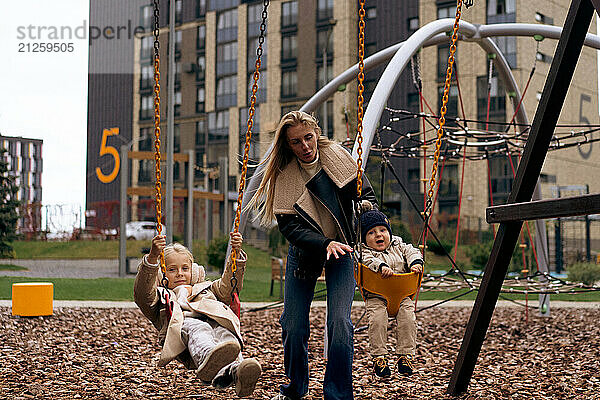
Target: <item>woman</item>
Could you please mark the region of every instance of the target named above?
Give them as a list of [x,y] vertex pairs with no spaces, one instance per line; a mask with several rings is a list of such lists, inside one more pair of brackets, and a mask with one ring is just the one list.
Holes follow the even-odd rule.
[[[323,136],[316,120],[305,112],[293,111],[283,116],[275,133],[273,149],[266,159],[264,175],[257,191],[248,206],[257,209],[263,225],[269,225],[275,217],[280,230],[290,243],[285,275],[284,309],[280,320],[284,350],[284,367],[290,383],[281,386],[280,392],[273,400],[299,399],[308,393],[308,362],[309,314],[316,281],[324,267],[327,290],[327,362],[323,388],[325,400],[353,399],[352,383],[353,329],[350,314],[355,285],[352,260],[350,254],[355,241],[353,204],[357,197],[357,164],[344,148]],[[362,199],[375,201],[371,187],[365,182]]]

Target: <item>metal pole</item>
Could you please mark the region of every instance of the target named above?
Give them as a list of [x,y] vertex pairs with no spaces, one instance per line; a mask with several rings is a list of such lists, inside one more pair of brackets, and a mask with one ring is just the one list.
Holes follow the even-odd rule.
[[194,167],[195,163],[193,150],[188,150],[187,188],[186,217],[186,222],[185,226],[186,228],[185,243],[188,249],[192,250],[193,240],[193,218],[194,200],[193,196],[194,180]]
[[124,277],[126,274],[126,242],[127,238],[126,225],[128,217],[127,214],[127,197],[128,175],[128,145],[122,145],[120,149],[121,151],[121,160],[120,183],[120,207],[119,252],[119,277]]
[[[589,215],[585,215],[585,232],[586,254],[586,260],[588,263],[591,262],[591,251],[590,230],[590,220]],[[585,185],[586,189],[586,194],[589,194],[589,185],[587,184]]]
[[230,215],[228,197],[228,157],[219,157],[219,179],[220,187],[219,189],[224,196],[223,205],[223,232],[225,233],[229,232],[230,228]]
[[168,102],[167,129],[166,182],[165,199],[166,197],[165,223],[167,239],[167,243],[171,243],[173,239],[173,173],[174,167],[173,163],[174,143],[174,114],[175,96],[174,92],[176,68],[175,65],[175,47],[176,43],[175,30],[175,0],[169,0],[169,35],[168,58],[168,72],[167,76]]
[[[211,225],[211,200],[205,198],[205,242],[208,246],[210,239],[212,226]],[[206,151],[203,155],[204,180],[205,191],[210,191],[209,187],[208,164]]]
[[[545,220],[539,219],[535,221],[536,234],[535,232],[534,244],[537,254],[538,267],[540,272],[549,274],[547,237]],[[540,294],[539,296],[538,309],[540,316],[550,316],[550,294]],[[532,200],[542,200],[541,189],[541,184],[539,179],[533,194]],[[547,278],[544,276],[540,276],[540,282],[544,284],[548,282]]]

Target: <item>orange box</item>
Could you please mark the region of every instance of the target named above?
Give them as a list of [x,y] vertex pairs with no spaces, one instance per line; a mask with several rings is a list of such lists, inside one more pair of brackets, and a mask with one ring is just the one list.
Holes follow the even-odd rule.
[[45,282],[38,282],[36,283],[14,283],[12,286],[12,315],[25,316],[44,316],[53,315],[53,284]]

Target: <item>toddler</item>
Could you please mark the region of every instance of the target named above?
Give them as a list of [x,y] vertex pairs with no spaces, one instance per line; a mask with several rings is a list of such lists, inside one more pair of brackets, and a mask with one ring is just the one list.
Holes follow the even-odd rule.
[[[389,277],[396,273],[406,273],[412,271],[422,273],[423,269],[423,259],[420,251],[410,244],[406,243],[398,236],[392,236],[391,229],[388,218],[381,212],[374,209],[361,214],[361,237],[364,244],[362,255],[363,264],[375,272],[380,273],[383,278]],[[391,373],[386,357],[387,353],[386,347],[388,322],[387,301],[382,297],[364,290],[364,295],[369,324],[368,330],[369,344],[369,351],[373,359],[373,367],[376,375],[383,378],[389,377]],[[394,316],[397,322],[396,335],[397,340],[395,352],[398,358],[397,364],[398,372],[405,375],[412,375],[414,367],[412,363],[416,348],[416,330],[414,304],[410,297],[406,297],[401,301],[398,313]]]
[[[166,237],[157,235],[153,238],[149,254],[145,255],[140,263],[134,286],[134,298],[141,311],[152,323],[159,332],[159,341],[162,345],[159,365],[164,366],[177,357],[188,369],[196,369],[197,377],[203,382],[220,389],[234,385],[236,393],[239,397],[247,397],[253,393],[256,383],[262,371],[259,363],[253,358],[243,359],[240,352],[243,344],[240,329],[240,319],[229,307],[232,290],[231,282],[232,272],[230,258],[227,263],[221,278],[213,282],[205,280],[205,269],[194,262],[192,254],[187,248],[177,242],[166,246]],[[231,247],[238,251],[236,275],[238,290],[242,288],[243,278],[247,255],[241,250],[242,238],[241,233],[231,233]],[[163,277],[159,264],[160,251],[164,251],[164,255],[168,288],[160,286]],[[165,304],[165,291],[168,295],[169,305]],[[173,310],[169,320],[167,306]]]

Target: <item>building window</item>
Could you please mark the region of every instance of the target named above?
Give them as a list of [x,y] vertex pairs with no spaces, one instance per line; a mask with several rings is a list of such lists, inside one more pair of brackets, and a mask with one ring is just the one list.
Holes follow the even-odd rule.
[[[494,157],[489,160],[490,168],[490,176],[492,195],[494,205],[498,205],[505,204],[512,189],[513,180],[513,176],[508,154],[504,157]],[[514,159],[512,164],[517,165],[518,164],[518,160]]]
[[511,14],[515,13],[516,9],[515,4],[516,6],[516,0],[488,0],[487,15],[490,16],[502,15]]
[[[451,85],[448,96],[446,119],[446,126],[456,126],[456,122],[455,119],[458,115],[458,89],[456,85]],[[438,99],[439,103],[438,105],[438,109],[441,107],[442,97],[444,91],[444,87],[442,86],[438,88]]]
[[[151,182],[154,178],[154,171],[155,165],[154,160],[140,160],[139,164],[138,177],[138,182],[143,183],[147,182]],[[140,131],[140,135],[139,139],[138,146],[139,151],[154,151],[154,136],[152,128],[141,128]]]
[[[257,165],[260,160],[260,148],[258,131],[260,131],[260,107],[256,107],[253,119],[252,136],[250,142],[248,157],[250,162],[249,164],[248,175],[253,173],[255,168],[253,166]],[[244,154],[247,129],[247,123],[249,110],[246,107],[239,110],[240,131],[239,132],[239,154]],[[238,163],[240,173],[242,167],[241,163]]]
[[175,83],[176,85],[180,85],[181,83],[181,79],[182,67],[181,62],[177,61],[175,64]]
[[139,164],[138,175],[138,183],[147,183],[153,181],[155,178],[155,162],[152,160],[140,160]]
[[175,50],[177,57],[181,51],[182,35],[182,31],[180,30],[176,31],[175,32]]
[[[515,0],[488,0],[486,22],[488,24],[511,23],[516,22],[516,15]],[[516,44],[516,37],[497,37],[492,39],[496,44],[504,55],[509,65],[513,69],[517,67]]]
[[206,26],[204,25],[199,25],[197,29],[197,48],[200,49],[205,48],[206,38]]
[[297,24],[298,10],[298,4],[297,0],[292,0],[294,1],[289,1],[282,3],[282,12],[281,10],[282,15],[281,26],[284,27],[292,26]]
[[174,124],[174,152],[178,154],[181,150],[181,138],[180,125],[178,124]]
[[517,47],[516,37],[495,37],[491,38],[496,44],[504,55],[509,65],[512,69],[516,68],[517,64],[516,45]]
[[179,90],[174,93],[174,110],[175,116],[179,116],[180,115],[182,99],[181,91]]
[[204,17],[206,13],[207,8],[206,5],[206,0],[197,0],[196,7],[196,16],[199,17]]
[[418,29],[419,27],[419,19],[418,17],[408,18],[408,23],[407,23],[409,31],[414,31]]
[[377,46],[376,42],[373,42],[365,44],[365,55],[364,53],[365,58],[370,56],[376,53],[377,51]]
[[235,106],[237,102],[237,80],[235,75],[219,78],[217,81],[216,104],[217,108],[225,108]]
[[407,106],[408,110],[415,112],[419,112],[420,108],[420,100],[419,93],[417,92],[411,92],[407,94]]
[[217,76],[229,75],[235,73],[237,70],[237,42],[228,42],[230,43],[221,44],[217,45]]
[[333,0],[317,0],[317,20],[321,21],[333,18]]
[[370,7],[365,10],[366,12],[366,18],[369,19],[375,19],[377,15],[377,12],[376,7]]
[[289,60],[297,58],[297,35],[282,36],[282,57],[281,55],[282,60]]
[[[254,71],[256,68],[257,51],[259,44],[259,37],[249,38],[248,43],[247,55],[248,62],[247,67],[249,71]],[[261,66],[261,70],[265,70],[267,63],[267,42],[266,37],[262,45]]]
[[141,75],[140,88],[143,89],[147,89],[152,87],[153,85],[153,78],[154,70],[153,65],[142,65],[141,68]]
[[438,19],[449,18],[455,18],[456,12],[456,5],[454,4],[455,5],[450,5],[442,6],[438,7],[437,13],[437,17]]
[[334,138],[333,137],[333,101],[329,100],[326,105],[327,109],[327,127],[325,127],[325,119],[323,115],[323,105],[321,105],[316,109],[317,118],[322,129],[324,134],[326,133],[326,136],[330,139]]
[[553,57],[540,52],[537,52],[536,55],[536,59],[539,61],[546,63],[551,63],[553,58]]
[[440,214],[444,212],[451,215],[458,213],[458,196],[459,192],[458,187],[459,182],[458,179],[458,165],[454,164],[446,164],[441,178],[439,190],[439,210]]
[[139,151],[154,151],[154,128],[141,128],[140,131],[140,136],[138,140],[138,147]]
[[[449,45],[442,45],[438,47],[438,52],[437,75],[437,82],[444,82],[446,78],[449,54]],[[452,79],[455,79],[455,69],[453,69],[452,74]]]
[[214,142],[221,143],[227,143],[228,139],[229,131],[229,110],[222,110],[224,111],[215,112],[208,114],[208,143],[214,144]]
[[322,65],[318,66],[317,71],[317,91],[321,88],[327,83],[333,79],[333,70],[332,63],[327,63],[327,67],[325,72],[326,74],[326,78],[324,81],[324,74],[323,67]]
[[198,113],[202,113],[204,112],[205,102],[205,90],[204,86],[199,86],[201,87],[197,87],[196,111]]
[[332,28],[325,30],[321,30],[317,32],[317,57],[322,57],[324,51],[327,50],[327,56],[329,57],[333,55],[333,39]]
[[141,17],[140,24],[144,29],[147,33],[148,32],[152,31],[154,23],[154,14],[153,5],[147,5],[141,7]]
[[[494,75],[489,83],[490,92],[489,95],[489,118],[488,115],[488,76],[477,76],[477,116],[479,121],[506,122],[506,101],[505,90],[499,77]],[[493,130],[502,131],[505,125],[497,125],[488,123],[488,129]],[[486,123],[477,124],[479,129],[486,129]]]
[[147,119],[151,118],[154,114],[154,107],[153,98],[152,94],[147,96],[142,96],[141,103],[140,119]]
[[176,24],[181,24],[183,20],[183,9],[182,5],[183,1],[181,0],[175,0],[175,20]]
[[220,13],[218,16],[217,29],[217,43],[233,41],[237,39],[237,22],[238,17],[237,12],[237,8]]
[[535,20],[540,23],[542,24],[553,25],[553,18],[547,16],[541,13],[537,12],[535,14]]
[[282,93],[281,92],[282,97],[295,97],[297,94],[297,70],[291,70],[287,71],[282,71],[282,83],[281,87]]
[[153,52],[154,40],[155,39],[151,36],[146,36],[142,38],[141,43],[141,53],[140,57],[142,62],[148,62],[151,60]]
[[[196,122],[196,124],[195,145],[196,149],[205,145],[206,126],[206,122],[205,120],[201,120]],[[197,159],[196,161],[197,163],[201,160]]]
[[[258,89],[256,93],[256,100],[258,103],[262,103],[266,102],[267,94],[267,84],[266,86],[267,78],[267,73],[268,72],[264,71],[259,73],[259,78],[257,83]],[[248,103],[249,105],[252,93],[252,89],[254,82],[254,73],[250,73],[248,77],[248,88],[247,95]]]
[[199,81],[203,81],[205,78],[205,73],[206,65],[205,67],[206,61],[204,60],[206,60],[204,55],[201,55],[197,57],[197,61],[196,80]]
[[261,2],[260,4],[248,5],[248,22],[247,29],[249,37],[254,36],[258,36],[260,33],[260,27],[262,20],[263,5]]

